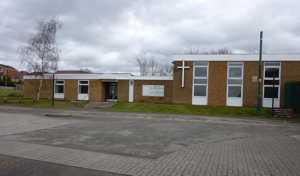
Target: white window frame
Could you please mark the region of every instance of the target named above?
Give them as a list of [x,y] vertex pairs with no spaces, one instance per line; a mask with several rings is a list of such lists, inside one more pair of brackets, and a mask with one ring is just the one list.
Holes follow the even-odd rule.
[[272,107],[272,98],[264,98],[265,92],[265,87],[272,87],[272,85],[265,85],[265,80],[273,80],[273,78],[269,78],[265,77],[265,72],[266,68],[278,68],[279,70],[279,77],[274,79],[276,80],[274,81],[279,81],[279,83],[280,84],[276,85],[273,86],[278,88],[278,98],[275,98],[274,101],[274,107],[279,108],[280,106],[280,96],[281,78],[281,62],[273,62],[275,63],[279,63],[279,65],[265,65],[268,63],[273,63],[271,62],[264,62],[263,77],[263,93],[262,97],[263,101],[263,107],[270,108]]
[[[208,103],[208,92],[209,70],[209,62],[207,61],[202,61],[207,64],[203,65],[196,65],[194,61],[193,66],[193,78],[192,95],[192,104],[195,105],[207,105]],[[206,86],[206,96],[195,96],[194,93],[194,88],[196,85],[205,86]],[[206,77],[201,76],[197,76],[195,75],[196,71],[196,68],[206,68],[207,71],[206,76]],[[205,79],[207,80],[206,84],[200,83],[195,83],[195,79]]]
[[[89,100],[89,95],[90,91],[89,80],[78,80],[78,100]],[[86,94],[81,94],[80,91],[80,86],[82,85],[87,85],[88,87],[88,93]],[[87,81],[87,84],[83,84],[79,83],[82,81]]]
[[[229,106],[239,106],[237,107],[243,106],[243,101],[244,85],[243,87],[244,79],[244,62],[228,62],[227,65],[227,79],[226,96],[226,105]],[[229,97],[229,87],[241,87],[241,97]],[[230,77],[229,70],[230,72],[230,68],[241,68],[241,76],[239,77]],[[241,82],[242,83],[238,84],[229,83],[229,80],[241,80]]]
[[[55,83],[54,88],[54,98],[57,99],[64,99],[65,87],[65,80],[55,80],[54,83]],[[63,93],[56,93],[56,85],[63,85],[64,88],[62,89],[64,90]],[[63,81],[63,83],[56,83],[59,81]]]

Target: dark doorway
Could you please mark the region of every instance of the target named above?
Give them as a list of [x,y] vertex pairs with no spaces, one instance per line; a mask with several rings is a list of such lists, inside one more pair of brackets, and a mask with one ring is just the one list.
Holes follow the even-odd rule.
[[106,101],[113,100],[117,100],[118,96],[117,91],[118,93],[117,82],[106,82],[104,83],[105,87],[105,99]]

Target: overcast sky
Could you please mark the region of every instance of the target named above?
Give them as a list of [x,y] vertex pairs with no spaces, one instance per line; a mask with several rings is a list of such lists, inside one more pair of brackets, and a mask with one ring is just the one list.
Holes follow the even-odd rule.
[[38,20],[57,17],[62,21],[63,25],[57,36],[58,44],[61,50],[61,60],[59,64],[59,69],[72,69],[87,68],[99,72],[137,72],[135,57],[142,53],[146,53],[165,62],[169,62],[171,54],[183,52],[191,48],[197,48],[204,51],[226,47],[235,52],[256,52],[258,47],[258,37],[260,29],[265,32],[264,50],[270,53],[299,53],[300,41],[300,0],[294,0],[173,0],[0,0],[0,63],[7,64],[20,68],[24,68],[20,63],[20,59],[17,52],[18,47],[24,45],[34,31]]

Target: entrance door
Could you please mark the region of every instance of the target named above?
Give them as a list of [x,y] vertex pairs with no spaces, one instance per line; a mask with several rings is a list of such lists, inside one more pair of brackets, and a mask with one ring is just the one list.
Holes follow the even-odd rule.
[[193,93],[192,100],[192,104],[195,105],[207,105],[208,100],[207,96],[208,88],[208,62],[196,61],[195,63],[194,61],[193,78],[193,90],[192,95]]
[[281,66],[280,62],[265,62],[264,65],[264,72],[263,91],[263,107],[268,107],[268,108],[272,107],[272,99],[274,96],[274,107],[280,107],[280,84]]
[[117,82],[107,82],[105,86],[105,98],[107,101],[116,100],[117,100],[118,96],[117,98],[117,90],[118,92],[117,86]]
[[242,106],[243,104],[243,63],[239,62],[230,62],[228,63],[227,72],[227,100],[226,102],[227,106]]
[[89,81],[87,80],[79,80],[78,83],[78,100],[89,100]]

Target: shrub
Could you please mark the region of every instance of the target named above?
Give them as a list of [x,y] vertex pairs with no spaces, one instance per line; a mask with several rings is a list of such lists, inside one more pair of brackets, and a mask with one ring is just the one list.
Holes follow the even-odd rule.
[[8,95],[6,96],[11,97],[23,97],[23,96],[22,92],[16,91],[8,93]]

